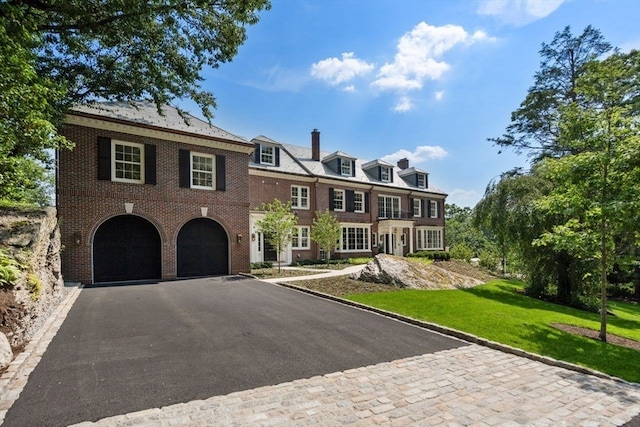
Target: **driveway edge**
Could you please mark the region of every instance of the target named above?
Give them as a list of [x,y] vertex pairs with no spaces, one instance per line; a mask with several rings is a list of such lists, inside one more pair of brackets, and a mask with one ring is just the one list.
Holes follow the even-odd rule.
[[552,366],[571,370],[576,372],[614,381],[636,388],[640,389],[640,384],[632,382],[595,370],[568,362],[555,359],[537,354],[479,337],[475,335],[450,328],[433,323],[420,320],[356,302],[321,292],[298,286],[290,283],[282,282],[269,282],[271,283],[305,293],[346,305],[372,312],[420,327],[444,334],[450,336],[472,343],[536,361]]

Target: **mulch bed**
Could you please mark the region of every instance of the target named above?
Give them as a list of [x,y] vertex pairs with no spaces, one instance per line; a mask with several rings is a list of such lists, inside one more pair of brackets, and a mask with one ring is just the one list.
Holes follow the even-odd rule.
[[[555,323],[551,323],[553,327],[572,334],[579,335],[597,340],[600,340],[599,335],[599,331],[567,324]],[[607,333],[607,343],[624,347],[640,351],[640,341],[633,340],[628,338],[621,337],[613,334]]]

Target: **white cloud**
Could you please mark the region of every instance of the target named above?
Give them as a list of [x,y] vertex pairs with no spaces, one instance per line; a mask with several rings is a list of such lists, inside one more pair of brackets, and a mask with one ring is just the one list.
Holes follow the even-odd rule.
[[381,159],[394,165],[399,160],[406,157],[412,165],[424,162],[428,160],[439,159],[447,156],[448,154],[446,150],[439,146],[417,146],[413,152],[405,149],[401,149],[391,154],[382,157]]
[[353,52],[342,53],[342,59],[331,57],[312,64],[311,69],[311,75],[316,78],[327,82],[332,85],[337,85],[341,83],[349,81],[358,76],[364,75],[373,70],[374,66],[360,59],[355,58]]
[[342,90],[345,92],[353,93],[356,92],[356,89],[354,85],[351,85],[344,87]]
[[520,26],[525,25],[543,18],[554,12],[565,0],[482,0],[478,8],[477,13],[481,15],[486,15],[493,16],[502,22],[516,26]]
[[449,192],[447,199],[447,203],[456,205],[460,207],[474,207],[482,197],[477,191],[473,190],[466,190],[457,188]]
[[437,91],[434,93],[434,97],[436,101],[439,101],[443,99],[445,92],[446,91]]
[[393,109],[394,111],[399,112],[405,112],[410,110],[414,107],[411,101],[408,97],[404,96],[399,99],[397,104],[396,105]]
[[380,69],[372,85],[382,90],[412,90],[421,89],[426,79],[437,80],[450,69],[450,65],[441,59],[442,55],[457,45],[464,44],[472,44],[479,41],[492,40],[485,32],[478,31],[471,35],[465,31],[462,27],[450,24],[438,27],[430,25],[424,22],[419,22],[413,29],[402,36],[398,42],[396,55],[393,62],[384,64]]

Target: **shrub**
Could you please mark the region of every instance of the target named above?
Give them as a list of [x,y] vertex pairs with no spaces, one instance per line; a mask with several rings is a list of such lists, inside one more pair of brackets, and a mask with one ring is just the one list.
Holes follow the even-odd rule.
[[498,256],[493,252],[486,250],[481,252],[479,257],[480,259],[479,265],[483,268],[488,269],[492,271],[498,269],[500,260]]
[[30,293],[30,297],[33,302],[38,301],[40,298],[42,293],[43,285],[42,281],[34,274],[30,273],[27,278],[27,287]]
[[410,257],[425,258],[430,259],[436,261],[446,261],[450,260],[451,256],[450,252],[440,251],[420,251],[408,254],[407,256]]
[[366,264],[374,258],[368,257],[355,257],[353,258],[349,258],[348,260],[349,264],[354,265],[361,265]]
[[450,253],[451,258],[466,261],[464,262],[469,262],[470,258],[472,257],[473,253],[472,249],[464,243],[460,243],[455,245],[451,248]]
[[273,263],[270,261],[263,261],[265,262],[261,262],[251,263],[250,266],[251,269],[268,269],[273,267]]
[[0,286],[4,288],[12,288],[17,280],[20,274],[19,265],[17,261],[12,258],[2,250],[0,250]]

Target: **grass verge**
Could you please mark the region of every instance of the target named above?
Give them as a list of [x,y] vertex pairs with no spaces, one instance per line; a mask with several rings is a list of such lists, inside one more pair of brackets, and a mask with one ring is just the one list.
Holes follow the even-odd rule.
[[[564,332],[551,326],[552,323],[561,323],[599,330],[599,314],[579,310],[530,298],[520,294],[523,285],[516,281],[495,280],[472,289],[435,291],[407,290],[346,295],[344,298],[389,311],[449,327],[531,352],[591,368],[633,382],[640,383],[640,351],[614,345],[585,337]],[[640,342],[640,305],[612,302],[609,309],[616,315],[608,317],[608,332]]]

